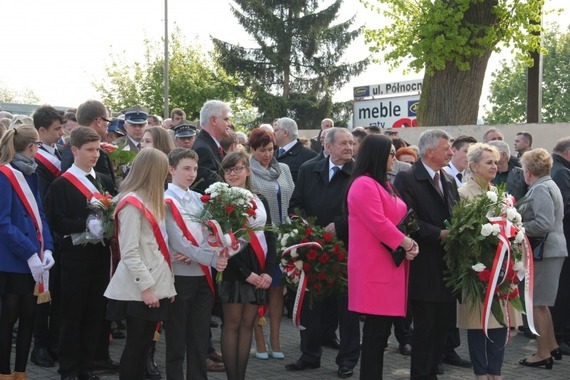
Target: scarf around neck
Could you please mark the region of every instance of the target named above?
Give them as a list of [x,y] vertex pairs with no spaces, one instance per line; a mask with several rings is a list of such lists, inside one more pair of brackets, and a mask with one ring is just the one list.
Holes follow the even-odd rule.
[[277,160],[273,156],[267,169],[262,166],[252,155],[250,161],[250,167],[253,172],[261,178],[267,181],[275,181],[281,174],[281,169]]
[[31,175],[36,171],[37,165],[34,158],[25,155],[21,153],[16,153],[12,161],[11,160],[11,165],[12,165],[26,175]]

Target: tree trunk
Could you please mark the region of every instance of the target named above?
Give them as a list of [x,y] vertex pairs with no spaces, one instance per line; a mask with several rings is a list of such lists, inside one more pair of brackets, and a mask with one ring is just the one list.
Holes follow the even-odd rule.
[[433,76],[425,74],[423,81],[422,90],[417,117],[418,126],[438,126],[461,125],[471,125],[476,124],[485,73],[491,53],[490,51],[482,56],[471,59],[471,69],[466,71],[460,71],[453,62],[449,62],[444,70],[436,71]]

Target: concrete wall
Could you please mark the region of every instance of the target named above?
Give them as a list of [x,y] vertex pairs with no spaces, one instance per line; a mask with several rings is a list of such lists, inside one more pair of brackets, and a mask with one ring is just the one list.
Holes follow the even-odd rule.
[[[491,127],[499,129],[505,135],[505,140],[509,145],[513,154],[514,150],[513,144],[516,133],[522,131],[529,132],[533,137],[533,148],[542,147],[551,152],[557,140],[563,137],[570,136],[570,123],[557,123],[555,124],[533,124],[511,125],[498,125],[494,126],[486,125],[476,125],[437,127],[446,131],[453,137],[461,135],[470,135],[481,141],[485,131]],[[426,130],[436,128],[436,127],[418,127],[416,128],[399,128],[399,135],[410,144],[416,144],[421,133]],[[312,137],[317,135],[320,130],[300,130],[299,134],[304,137]]]

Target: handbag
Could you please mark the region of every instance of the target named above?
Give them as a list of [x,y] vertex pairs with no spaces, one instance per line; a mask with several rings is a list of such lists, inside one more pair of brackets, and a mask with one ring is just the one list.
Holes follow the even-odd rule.
[[529,242],[533,252],[533,260],[536,261],[542,261],[543,259],[544,249],[546,240],[548,236],[548,233],[546,236],[542,237],[528,237]]
[[[419,227],[417,221],[417,216],[414,210],[410,208],[402,219],[396,227],[403,233],[409,236],[418,231]],[[384,243],[381,243],[390,253],[396,266],[398,268],[406,256],[406,252],[404,248],[400,246],[393,250],[388,246]]]

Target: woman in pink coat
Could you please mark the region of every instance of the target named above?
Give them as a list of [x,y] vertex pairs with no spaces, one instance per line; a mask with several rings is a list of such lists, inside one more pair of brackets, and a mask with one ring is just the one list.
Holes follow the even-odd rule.
[[[382,379],[383,353],[394,317],[406,316],[409,261],[418,254],[418,247],[415,241],[400,232],[396,226],[406,214],[407,208],[405,204],[397,195],[387,179],[387,174],[392,168],[395,152],[390,139],[381,135],[369,135],[361,142],[358,159],[354,168],[347,198],[348,221],[349,225],[348,272],[349,310],[364,314],[366,318],[363,329],[360,379]],[[395,249],[401,247],[406,251],[406,259],[397,267],[390,252],[385,246]]]

